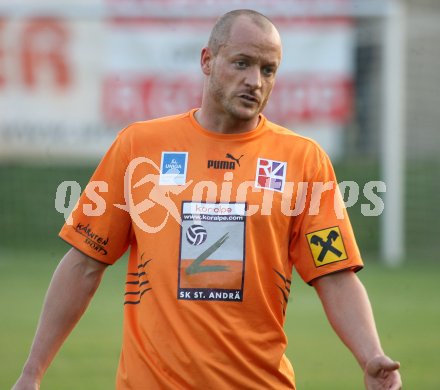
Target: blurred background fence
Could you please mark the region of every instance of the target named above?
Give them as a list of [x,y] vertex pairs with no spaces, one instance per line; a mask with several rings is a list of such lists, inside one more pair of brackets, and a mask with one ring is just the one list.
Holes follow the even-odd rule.
[[[271,103],[265,111],[269,118],[319,141],[332,157],[340,181],[356,181],[361,188],[370,180],[386,180],[384,161],[398,149],[402,152],[387,169],[404,172],[402,191],[396,190],[402,209],[393,227],[397,236],[402,231],[400,257],[437,259],[440,249],[439,206],[440,174],[440,2],[435,0],[378,1],[320,0],[237,1],[179,0],[154,1],[142,0],[39,1],[23,0],[14,4],[4,1],[0,3],[0,258],[2,249],[33,248],[56,249],[62,245],[55,237],[63,222],[63,215],[55,210],[55,196],[58,185],[64,181],[76,181],[84,188],[96,164],[118,131],[130,122],[185,111],[200,104],[201,76],[198,67],[199,53],[217,16],[226,11],[237,8],[253,8],[270,16],[280,28],[284,44],[284,57]],[[388,243],[380,218],[361,215],[361,203],[369,203],[362,193],[360,201],[349,210],[361,249],[364,253],[379,257]],[[387,96],[387,75],[384,57],[390,56],[387,30],[392,20],[396,21],[402,44],[403,61],[399,64],[399,83]],[[390,130],[383,119],[397,107],[402,109],[398,139],[383,137]],[[393,19],[396,6],[401,12],[398,19]],[[392,207],[385,197],[385,208]]]

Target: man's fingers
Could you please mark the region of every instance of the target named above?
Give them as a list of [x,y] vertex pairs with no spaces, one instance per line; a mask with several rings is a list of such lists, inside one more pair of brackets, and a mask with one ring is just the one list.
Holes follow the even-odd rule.
[[395,361],[387,357],[386,356],[382,363],[381,361],[380,364],[382,365],[382,369],[383,369],[387,371],[391,371],[396,370],[400,368],[400,362]]
[[390,371],[393,370],[398,370],[400,367],[400,362],[396,361],[392,361],[392,359],[385,368],[386,369]]
[[395,361],[386,356],[379,356],[372,359],[367,363],[366,370],[370,375],[375,376],[379,375],[381,371],[391,371],[398,370],[400,367],[400,362]]

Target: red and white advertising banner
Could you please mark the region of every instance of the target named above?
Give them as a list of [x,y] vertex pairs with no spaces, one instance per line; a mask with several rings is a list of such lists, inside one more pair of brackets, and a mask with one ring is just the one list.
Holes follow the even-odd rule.
[[[83,8],[67,17],[56,16],[44,17],[0,18],[0,158],[99,158],[106,149],[119,129],[136,120],[144,120],[182,112],[200,105],[203,80],[199,65],[201,48],[205,45],[216,16],[226,11],[224,1],[215,13],[216,2],[188,0],[146,1],[108,0],[103,3],[94,0],[94,6],[102,5],[101,10],[132,9],[134,3],[150,4],[153,16],[144,13],[120,17],[115,13],[96,12],[89,18]],[[353,111],[353,61],[354,39],[353,26],[348,18],[301,18],[290,16],[287,8],[283,16],[270,15],[280,31],[283,42],[283,60],[271,99],[265,111],[269,119],[317,139],[330,154],[337,157],[341,152],[343,130]],[[175,9],[210,3],[209,12],[199,7],[196,14],[169,17],[165,12],[158,16],[160,10],[175,4]],[[246,7],[247,1],[231,1],[230,9]],[[273,1],[271,10],[280,8],[286,1]],[[265,2],[261,0],[261,7],[269,7]],[[289,3],[304,3],[297,0]]]

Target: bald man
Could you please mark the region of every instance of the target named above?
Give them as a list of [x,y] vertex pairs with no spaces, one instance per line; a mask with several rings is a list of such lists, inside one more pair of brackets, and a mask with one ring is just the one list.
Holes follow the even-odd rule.
[[[129,247],[130,253],[125,286],[123,341],[116,382],[118,390],[171,389],[296,389],[293,369],[285,354],[287,340],[283,329],[294,266],[305,282],[316,289],[333,328],[363,368],[366,389],[400,389],[399,364],[386,357],[382,350],[366,292],[355,274],[363,265],[345,209],[335,210],[340,197],[335,186],[321,194],[318,214],[312,211],[312,192],[295,187],[295,183],[337,183],[328,157],[316,143],[268,121],[261,113],[270,96],[282,55],[281,41],[277,29],[265,16],[250,10],[236,10],[223,15],[214,26],[207,46],[201,52],[201,69],[205,77],[201,107],[179,115],[130,125],[120,133],[95,172],[92,180],[106,183],[109,190],[98,194],[107,206],[100,216],[89,212],[92,201],[84,193],[70,219],[61,230],[60,237],[72,246],[60,263],[51,281],[35,338],[27,361],[14,390],[39,389],[41,379],[58,350],[85,310],[107,267],[117,261]],[[303,195],[304,203],[301,212],[296,212],[295,201]]]

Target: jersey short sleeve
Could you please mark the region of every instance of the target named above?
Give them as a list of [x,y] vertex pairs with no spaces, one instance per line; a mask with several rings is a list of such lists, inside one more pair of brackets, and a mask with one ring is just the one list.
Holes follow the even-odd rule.
[[112,264],[125,252],[129,244],[131,231],[131,219],[129,213],[117,205],[125,205],[124,190],[124,178],[126,169],[128,165],[128,147],[124,141],[123,130],[116,139],[101,161],[71,214],[62,228],[59,234],[61,238],[83,253],[101,262]]
[[320,151],[316,160],[317,171],[312,177],[307,179],[308,184],[305,209],[295,220],[289,251],[291,261],[304,281],[310,284],[313,280],[321,276],[346,269],[359,270],[363,265],[359,251],[344,203],[340,193],[334,170],[329,158],[324,152]]

